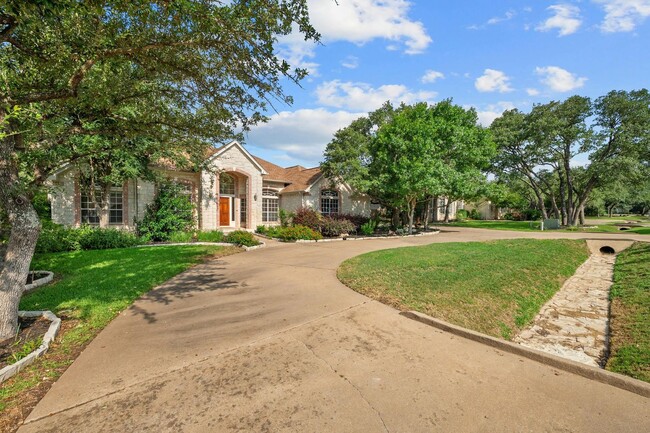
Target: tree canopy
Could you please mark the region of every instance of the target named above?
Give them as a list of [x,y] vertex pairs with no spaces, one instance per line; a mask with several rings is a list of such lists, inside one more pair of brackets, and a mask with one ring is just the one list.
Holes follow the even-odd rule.
[[283,78],[299,82],[307,72],[293,67],[275,54],[278,37],[298,30],[307,39],[317,41],[319,36],[309,23],[306,0],[230,1],[196,0],[174,1],[112,0],[81,1],[73,0],[29,2],[14,0],[0,4],[0,185],[0,205],[11,228],[4,265],[0,271],[0,339],[15,331],[17,306],[40,227],[31,202],[33,196],[53,171],[65,164],[74,164],[86,170],[86,175],[100,182],[147,174],[150,162],[172,161],[177,165],[196,166],[202,161],[205,150],[214,144],[235,138],[239,131],[265,119],[264,113],[276,103],[291,103],[281,86]]

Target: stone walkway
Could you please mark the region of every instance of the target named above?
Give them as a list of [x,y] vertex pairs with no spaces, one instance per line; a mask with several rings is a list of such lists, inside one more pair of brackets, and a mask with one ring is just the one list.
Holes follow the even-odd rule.
[[[592,254],[565,283],[555,296],[544,305],[534,320],[532,325],[515,337],[514,341],[524,346],[556,355],[596,367],[601,367],[606,360],[607,355],[609,316],[609,291],[611,287],[616,254],[603,254],[599,250],[602,245],[598,242],[588,241]],[[628,247],[632,243],[620,243],[614,248],[617,253]]]

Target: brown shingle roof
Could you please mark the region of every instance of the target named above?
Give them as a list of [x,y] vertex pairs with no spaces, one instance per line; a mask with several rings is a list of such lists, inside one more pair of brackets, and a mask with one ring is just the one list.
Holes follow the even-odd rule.
[[257,162],[261,165],[268,174],[264,176],[264,180],[273,180],[290,184],[280,191],[282,193],[301,191],[307,190],[321,175],[321,171],[319,167],[309,168],[305,168],[300,165],[284,168],[258,157],[254,157]]

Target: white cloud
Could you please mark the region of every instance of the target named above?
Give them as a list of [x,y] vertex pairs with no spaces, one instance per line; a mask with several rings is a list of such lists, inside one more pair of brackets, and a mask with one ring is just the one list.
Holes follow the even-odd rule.
[[489,127],[495,119],[501,116],[505,110],[515,109],[514,103],[502,101],[495,104],[491,104],[484,107],[482,109],[476,108],[478,117],[478,122],[485,127]]
[[505,93],[513,90],[509,84],[510,78],[504,72],[492,69],[485,69],[484,73],[485,74],[476,79],[475,84],[476,89],[480,92],[496,92]]
[[433,70],[427,70],[421,79],[422,84],[423,83],[433,83],[439,79],[444,79],[445,75],[441,72]]
[[650,0],[594,0],[598,3],[602,4],[606,14],[601,26],[601,30],[608,33],[615,32],[627,32],[632,31],[650,15]]
[[536,27],[536,30],[541,31],[559,30],[558,36],[564,36],[572,34],[578,30],[582,23],[580,16],[580,9],[576,6],[568,4],[557,4],[546,8],[554,14]]
[[[411,3],[405,0],[347,0],[336,2],[332,0],[308,0],[310,19],[313,26],[321,35],[323,43],[345,41],[361,45],[376,39],[384,39],[392,42],[386,47],[392,50],[403,49],[406,54],[418,54],[424,52],[432,41],[422,22],[411,20],[408,16]],[[312,41],[307,42],[297,32],[289,36],[281,38],[280,42],[282,46],[278,54],[294,66],[303,64],[305,58],[313,58],[316,45]],[[311,64],[311,69],[316,70],[317,65]]]
[[585,77],[578,77],[577,75],[557,66],[549,66],[545,67],[537,67],[534,72],[541,77],[540,82],[542,83],[552,90],[558,92],[566,92],[574,90],[583,86],[588,79]]
[[479,30],[484,29],[488,26],[495,25],[512,19],[518,14],[513,10],[509,10],[502,16],[493,17],[486,21],[485,23],[477,25],[472,25],[467,28],[473,30]]
[[344,108],[355,111],[362,111],[367,112],[372,111],[380,107],[385,101],[390,101],[396,104],[403,102],[409,104],[422,101],[431,102],[438,93],[427,91],[411,91],[405,85],[389,84],[374,88],[370,84],[355,82],[343,82],[339,80],[334,80],[320,84],[316,90],[316,94],[319,104],[339,108]]
[[268,122],[254,127],[247,135],[246,142],[254,147],[281,152],[295,160],[304,161],[312,165],[317,164],[322,158],[322,154],[326,144],[330,141],[337,130],[349,125],[354,120],[366,114],[343,111],[330,111],[322,109],[302,109],[295,111],[285,111],[272,115]]
[[342,66],[349,69],[356,69],[359,65],[359,60],[356,56],[352,56],[350,55],[345,58],[341,63]]
[[540,94],[540,92],[538,89],[534,88],[528,88],[527,87],[526,92],[529,96],[536,96]]

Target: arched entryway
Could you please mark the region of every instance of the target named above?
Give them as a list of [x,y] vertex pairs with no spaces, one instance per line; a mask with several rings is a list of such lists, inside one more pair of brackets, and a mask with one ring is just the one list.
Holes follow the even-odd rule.
[[219,175],[217,224],[219,227],[242,228],[248,228],[248,222],[250,219],[249,203],[250,187],[250,176],[237,170],[223,172]]

